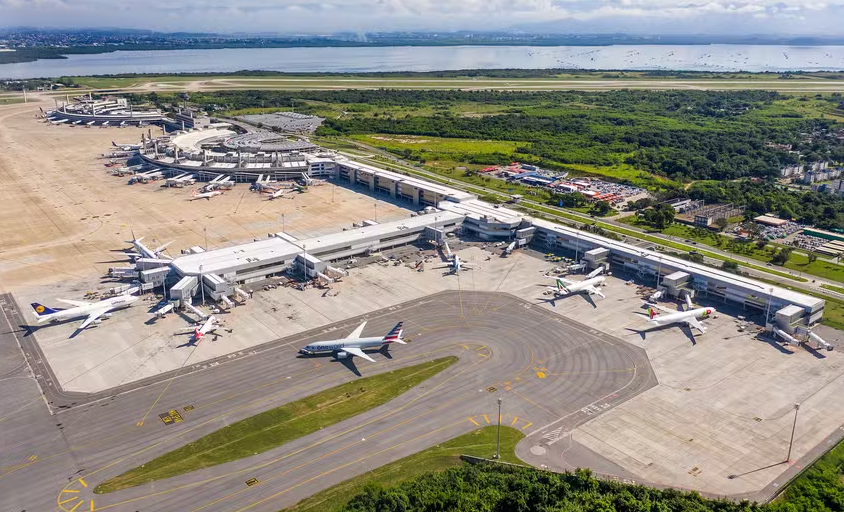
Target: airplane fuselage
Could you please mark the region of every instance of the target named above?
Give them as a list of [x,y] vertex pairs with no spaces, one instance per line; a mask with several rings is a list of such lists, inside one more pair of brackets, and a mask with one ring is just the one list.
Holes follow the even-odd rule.
[[88,316],[91,312],[104,307],[108,307],[112,309],[119,309],[128,307],[133,303],[138,300],[139,297],[131,295],[125,295],[90,304],[85,306],[79,306],[59,311],[51,314],[37,317],[37,322],[40,324],[46,322],[58,322]]
[[566,285],[565,288],[556,292],[559,295],[564,296],[581,292],[591,287],[596,287],[602,285],[605,281],[605,277],[601,276],[596,277]]
[[715,308],[699,308],[691,310],[674,313],[660,314],[649,321],[659,326],[688,321],[690,319],[705,318],[715,313]]
[[311,354],[321,352],[341,352],[345,348],[356,348],[360,349],[371,348],[378,348],[385,344],[391,343],[382,337],[369,337],[371,338],[347,339],[332,340],[316,342],[308,345],[299,351],[303,354]]

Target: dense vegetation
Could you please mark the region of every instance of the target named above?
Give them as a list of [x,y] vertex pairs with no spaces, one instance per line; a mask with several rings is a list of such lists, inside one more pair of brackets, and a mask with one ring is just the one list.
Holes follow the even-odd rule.
[[[339,105],[344,115],[329,117],[317,133],[321,135],[392,134],[518,142],[513,154],[466,155],[473,164],[505,163],[511,158],[561,169],[580,164],[633,169],[681,181],[705,179],[722,180],[744,177],[776,177],[782,166],[798,162],[797,154],[772,147],[769,143],[790,144],[803,153],[805,161],[828,159],[844,162],[844,147],[833,138],[807,138],[807,134],[821,134],[837,127],[834,119],[808,115],[797,100],[787,104],[788,97],[770,91],[646,91],[624,90],[601,92],[559,91],[355,90],[335,91],[231,91],[194,94],[191,101],[231,109],[294,105],[299,112],[320,111],[322,105]],[[835,111],[842,99],[839,94],[818,99]],[[469,105],[480,115],[463,115],[454,108]]]
[[747,512],[761,510],[757,505],[705,499],[696,494],[670,490],[659,490],[643,486],[601,481],[592,476],[588,470],[578,470],[573,473],[559,474],[523,468],[492,465],[468,465],[429,475],[386,489],[372,485],[350,501],[344,510],[351,512],[433,511],[570,512],[654,512],[687,511]]
[[688,191],[689,198],[704,200],[708,203],[732,203],[746,206],[745,217],[750,218],[772,211],[784,219],[796,219],[800,222],[826,229],[844,229],[844,200],[831,194],[794,191],[769,183],[755,183],[744,180],[732,182],[702,182],[693,184]]
[[577,470],[573,473],[558,474],[527,468],[486,464],[466,465],[436,473],[429,473],[396,485],[381,486],[372,483],[348,502],[344,510],[349,512],[436,511],[569,512],[667,512],[671,511],[764,512],[830,512],[844,510],[844,486],[841,481],[841,467],[844,462],[844,445],[839,445],[808,469],[772,504],[762,505],[707,499],[697,494],[598,480],[587,470]]

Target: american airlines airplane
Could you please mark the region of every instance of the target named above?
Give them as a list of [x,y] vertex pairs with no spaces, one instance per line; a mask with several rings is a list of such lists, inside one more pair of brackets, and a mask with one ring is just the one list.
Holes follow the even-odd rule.
[[[648,304],[648,314],[649,318],[648,322],[659,326],[663,326],[675,324],[684,324],[691,328],[693,327],[702,333],[706,333],[706,328],[698,318],[706,318],[716,313],[715,309],[710,307],[698,308],[685,311],[673,311],[655,304]],[[657,310],[662,311],[664,314],[658,314]]]
[[375,360],[365,353],[363,349],[379,348],[388,347],[391,343],[407,344],[401,339],[403,322],[399,322],[388,334],[383,337],[376,337],[360,338],[361,334],[367,322],[364,322],[345,339],[315,342],[308,345],[301,349],[299,353],[305,355],[311,355],[322,352],[332,352],[336,360],[344,359],[354,355],[375,363]]
[[31,304],[37,318],[38,325],[45,322],[58,322],[83,317],[87,317],[77,329],[83,330],[92,323],[101,323],[100,317],[109,318],[112,310],[126,308],[139,299],[139,297],[127,294],[114,297],[97,302],[91,302],[57,299],[58,300],[76,306],[68,309],[53,309],[37,303]]

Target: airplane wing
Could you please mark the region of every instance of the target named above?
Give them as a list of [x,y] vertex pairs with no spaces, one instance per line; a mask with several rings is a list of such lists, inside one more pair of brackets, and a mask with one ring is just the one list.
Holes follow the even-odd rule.
[[589,294],[594,294],[599,296],[602,298],[606,298],[604,294],[597,288],[593,286],[591,286],[587,288],[586,289]]
[[588,274],[587,273],[586,279],[590,279],[597,276],[603,272],[603,267],[599,267]]
[[701,332],[702,334],[706,333],[706,329],[705,327],[701,322],[694,318],[689,318],[687,322],[689,326],[695,328]]
[[363,330],[367,322],[365,320],[364,322],[349,335],[348,335],[346,339],[355,339],[360,338]]
[[78,329],[80,330],[84,329],[88,326],[93,322],[97,320],[98,318],[113,308],[109,307],[105,307],[100,309],[93,311],[91,313],[86,319],[86,320],[82,322]]
[[172,241],[167,243],[166,243],[156,248],[153,252],[158,253],[162,251],[174,242]]
[[343,348],[344,351],[355,356],[368,360],[372,362],[376,362],[375,360],[358,348],[350,348],[346,347],[348,348]]
[[666,308],[657,304],[648,302],[649,303],[645,303],[650,307],[652,307],[666,313],[675,313],[678,311]]
[[91,302],[82,301],[78,301],[66,299],[55,299],[57,300],[77,307],[88,306],[92,304]]

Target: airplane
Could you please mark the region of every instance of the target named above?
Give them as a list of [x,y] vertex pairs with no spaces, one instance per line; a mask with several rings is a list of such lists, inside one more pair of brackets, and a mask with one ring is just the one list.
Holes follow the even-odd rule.
[[162,259],[162,253],[173,241],[164,244],[154,249],[150,249],[141,242],[145,237],[135,238],[133,231],[132,233],[133,239],[130,241],[126,241],[126,243],[131,244],[137,252],[137,253],[130,254],[134,257],[139,258]]
[[[695,328],[703,334],[706,333],[706,328],[698,318],[706,318],[716,313],[716,309],[709,307],[699,308],[682,311],[673,311],[655,304],[647,303],[648,307],[649,322],[659,326],[663,326],[680,323],[684,324],[690,328]],[[658,314],[657,310],[661,311],[665,314]],[[690,304],[690,299],[686,301]]]
[[376,361],[363,351],[363,349],[374,348],[381,348],[393,343],[406,344],[406,342],[401,339],[403,322],[399,322],[388,334],[383,337],[376,337],[360,338],[361,334],[367,322],[364,322],[344,339],[315,342],[310,344],[299,350],[299,353],[305,355],[312,355],[319,352],[332,352],[336,360],[347,358],[353,356],[357,356],[372,362]]
[[290,190],[284,189],[280,189],[274,190],[267,188],[269,189],[265,189],[265,193],[269,194],[268,200],[272,200],[283,197],[285,193],[286,193]]
[[68,309],[53,309],[37,303],[31,304],[37,318],[38,325],[45,322],[57,322],[79,318],[85,316],[86,318],[77,329],[82,331],[92,323],[100,324],[101,318],[110,318],[110,311],[127,307],[139,299],[139,297],[132,295],[128,293],[97,302],[91,302],[56,299],[74,306]]
[[577,293],[584,292],[590,295],[597,295],[602,298],[606,298],[604,294],[597,288],[605,282],[605,277],[601,276],[596,277],[588,278],[581,281],[572,281],[562,278],[556,278],[556,287],[548,287],[549,290],[553,291],[556,297],[563,297]]
[[197,193],[197,191],[193,189],[191,201],[199,199],[203,199],[210,200],[212,197],[224,194],[219,190],[214,190],[207,192]]
[[122,150],[123,151],[133,151],[141,149],[141,145],[139,144],[120,144],[114,143],[116,142],[112,140],[112,145]]
[[472,267],[466,266],[456,253],[451,257],[451,262],[446,265],[442,265],[437,267],[432,267],[435,269],[443,269],[447,268],[450,269],[449,274],[457,274],[461,270],[472,270]]
[[213,333],[220,327],[214,316],[209,316],[200,326],[187,329],[193,331],[191,338],[187,345],[196,345],[206,334]]

